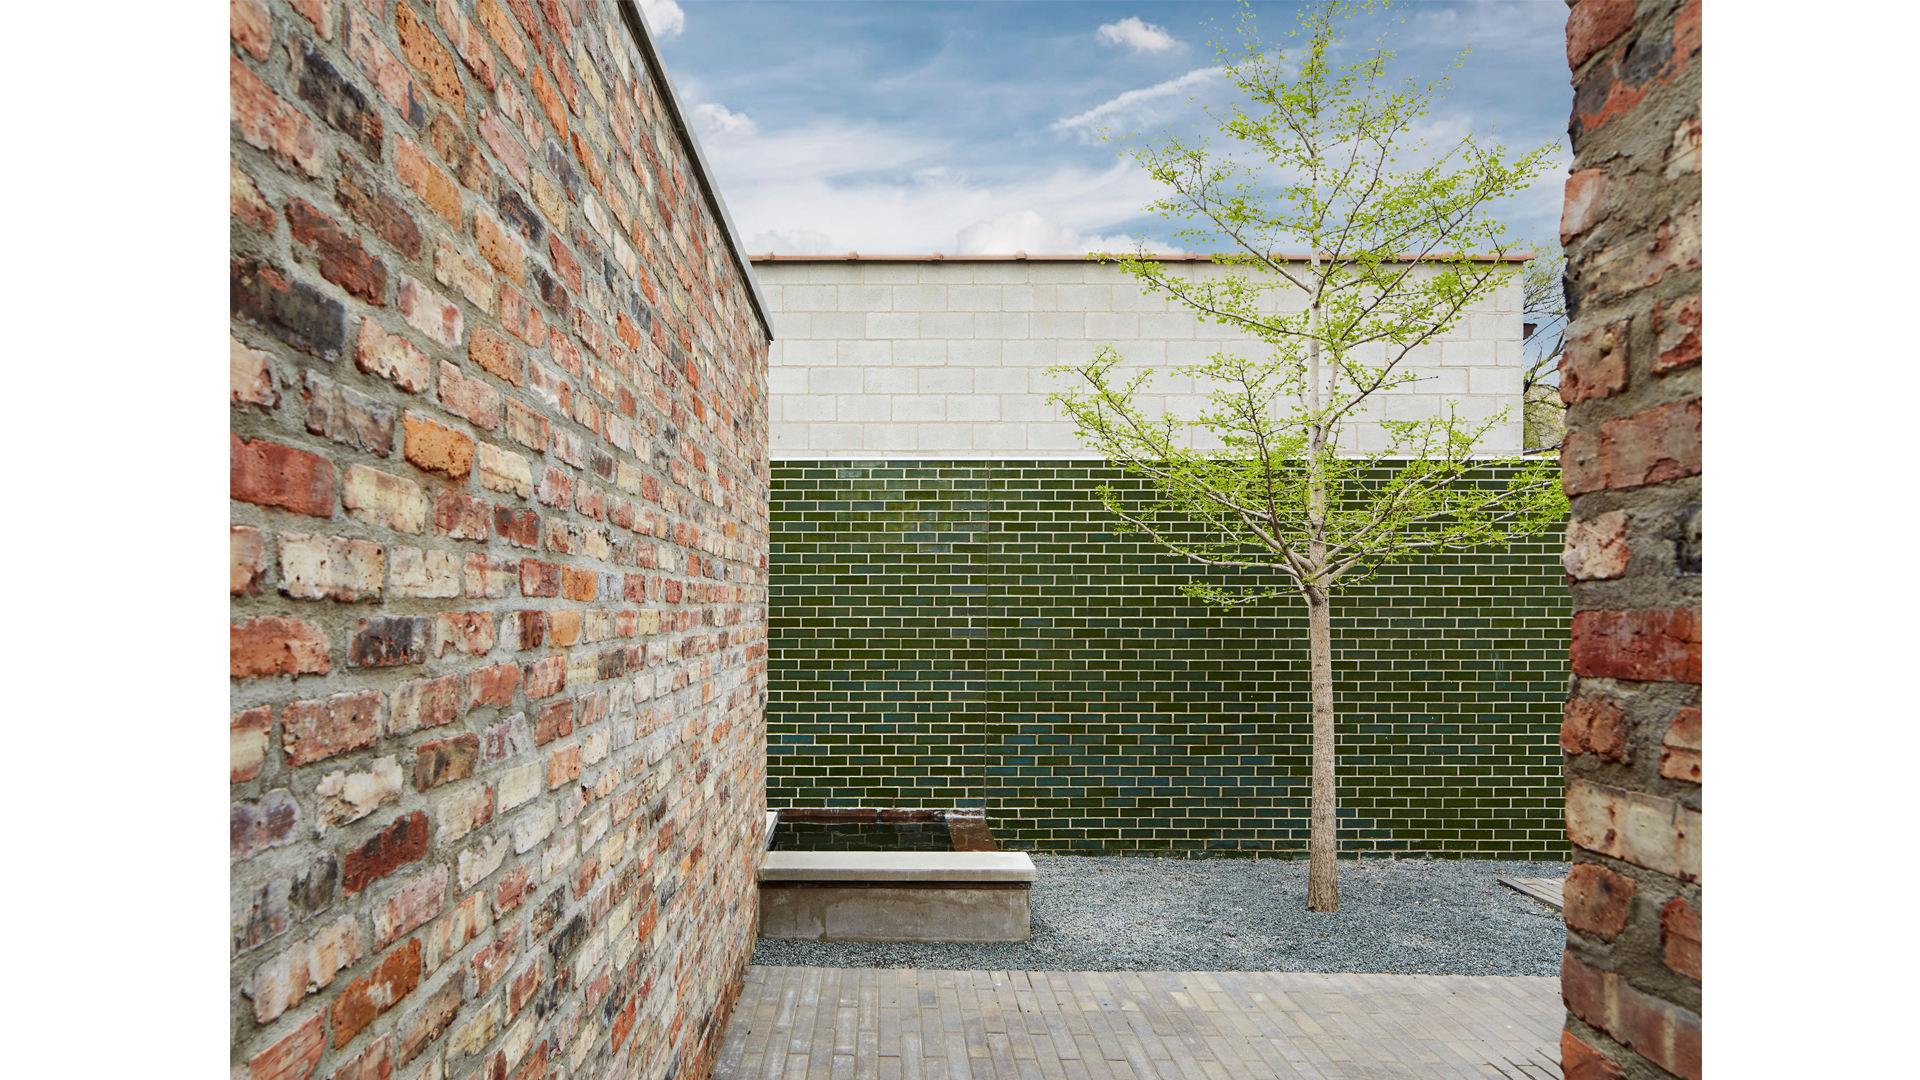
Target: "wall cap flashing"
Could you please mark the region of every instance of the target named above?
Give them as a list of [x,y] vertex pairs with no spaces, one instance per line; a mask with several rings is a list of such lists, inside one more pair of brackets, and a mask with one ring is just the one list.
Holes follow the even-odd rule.
[[649,70],[662,88],[669,115],[675,129],[689,150],[697,179],[710,208],[721,222],[729,242],[730,251],[747,287],[758,320],[768,341],[773,341],[774,337],[766,303],[759,289],[737,229],[712,177],[712,171],[699,141],[682,108],[677,90],[634,0],[620,0],[617,5],[623,22],[634,39]]
[[[1005,263],[1010,262],[1113,262],[1123,257],[1162,262],[1212,262],[1224,257],[1210,254],[1175,254],[1143,253],[1130,255],[1101,252],[1095,257],[1085,254],[1030,254],[1023,252],[987,255],[907,254],[864,255],[857,252],[821,254],[775,254],[770,252],[748,256],[752,263],[906,262],[912,263],[965,262]],[[1507,254],[1481,254],[1464,256],[1467,261],[1484,262],[1525,263],[1537,257],[1533,252]],[[1449,261],[1460,257],[1449,252],[1390,261]],[[1274,254],[1276,261],[1308,263],[1311,257],[1303,254]]]

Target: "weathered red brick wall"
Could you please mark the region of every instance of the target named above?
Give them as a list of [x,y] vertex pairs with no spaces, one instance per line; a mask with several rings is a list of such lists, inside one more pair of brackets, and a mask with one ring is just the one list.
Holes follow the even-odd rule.
[[1567,948],[1561,981],[1568,1012],[1562,1050],[1568,1080],[1701,1075],[1701,359],[1701,8],[1699,0],[1577,0],[1570,12],[1567,53],[1576,93],[1570,130],[1575,158],[1561,230],[1568,252],[1569,347],[1561,368],[1570,421],[1561,461],[1572,508],[1567,557],[1575,609],[1571,642],[1574,683],[1562,728],[1568,781],[1567,823],[1576,858],[1566,889]]
[[703,1076],[754,940],[763,797],[767,520],[766,335],[744,274],[649,60],[612,3],[558,0],[231,0],[231,1058],[235,1075],[259,1078]]

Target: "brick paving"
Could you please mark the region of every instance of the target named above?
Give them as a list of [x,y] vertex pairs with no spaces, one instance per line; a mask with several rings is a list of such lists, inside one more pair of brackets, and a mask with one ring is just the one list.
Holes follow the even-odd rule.
[[1222,1080],[1292,1077],[1347,1080],[1404,1077],[1559,1079],[1559,1035],[1564,1013],[1557,978],[1526,976],[1451,976],[1253,972],[1023,972],[752,966],[711,1075],[714,1080]]

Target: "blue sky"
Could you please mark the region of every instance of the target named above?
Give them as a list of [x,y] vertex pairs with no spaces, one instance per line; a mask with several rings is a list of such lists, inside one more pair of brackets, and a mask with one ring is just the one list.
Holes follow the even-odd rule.
[[[1216,74],[1214,41],[1237,37],[1238,5],[1210,0],[1116,3],[1073,0],[789,0],[645,0],[643,7],[748,251],[900,253],[1080,253],[1095,247],[1172,248],[1165,224],[1140,209],[1159,192],[1151,180],[1090,135],[1098,124],[1145,132],[1191,127],[1202,118],[1190,99],[1222,106],[1236,90]],[[1393,73],[1427,80],[1444,74],[1466,48],[1473,50],[1430,120],[1436,145],[1470,132],[1517,149],[1552,146],[1554,166],[1502,213],[1525,236],[1548,236],[1556,226],[1568,151],[1565,131],[1571,97],[1564,57],[1563,0],[1414,0],[1348,23],[1347,39],[1359,47],[1386,32],[1396,55]],[[1298,4],[1257,3],[1262,38],[1274,48],[1294,26]]]

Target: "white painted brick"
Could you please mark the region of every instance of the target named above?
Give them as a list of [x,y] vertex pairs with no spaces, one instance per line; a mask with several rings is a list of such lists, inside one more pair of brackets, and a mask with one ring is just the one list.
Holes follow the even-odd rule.
[[769,394],[776,396],[807,393],[808,372],[805,368],[789,367],[772,367],[769,371]]
[[954,450],[972,450],[972,424],[923,423],[916,426],[917,445],[922,451]]
[[822,312],[814,314],[811,319],[812,327],[812,336],[817,339],[843,339],[864,337],[866,321],[865,315],[861,313]]
[[1522,371],[1513,367],[1471,368],[1470,392],[1474,394],[1519,396],[1522,388]]
[[960,341],[950,342],[947,350],[950,364],[954,366],[999,366],[1002,361],[1004,343],[996,340],[984,341]]
[[832,286],[812,286],[791,285],[781,288],[781,307],[785,311],[829,312],[835,310],[837,303],[837,289]]
[[848,393],[857,392],[862,382],[860,371],[838,368],[821,368],[810,371],[809,392],[814,395]]
[[1059,340],[1084,339],[1085,316],[1082,312],[1069,310],[1055,313],[1036,312],[1031,315],[1031,333],[1033,337]]
[[893,423],[872,423],[862,425],[862,448],[873,450],[902,451],[918,449],[916,429],[913,424]]
[[868,369],[861,373],[863,377],[863,391],[865,395],[912,393],[917,390],[917,372],[910,369]]
[[973,393],[1022,394],[1027,392],[1029,384],[1029,372],[1023,367],[979,368],[973,372]]
[[1061,285],[1056,293],[1060,311],[1091,312],[1112,310],[1112,299],[1113,287],[1109,285]]
[[898,422],[938,421],[946,419],[946,398],[941,396],[921,394],[917,395],[896,395],[891,400],[891,418]]
[[1005,310],[1011,312],[1052,311],[1057,309],[1056,287],[1051,285],[1026,285],[1005,286],[1003,301]]
[[1139,335],[1144,338],[1182,340],[1194,338],[1196,324],[1192,316],[1183,310],[1179,312],[1159,313],[1143,313],[1138,316]]
[[780,408],[779,421],[787,423],[803,423],[836,420],[834,398],[811,395],[777,397],[775,402]]
[[996,285],[966,285],[950,287],[948,291],[948,309],[952,311],[981,311],[996,312],[1003,309],[1002,288]]
[[936,312],[948,310],[946,285],[901,285],[893,287],[892,307],[894,311]]
[[975,391],[974,369],[962,367],[929,369],[919,374],[918,389],[922,394],[969,394]]
[[1481,341],[1467,340],[1469,341],[1447,341],[1442,344],[1442,363],[1451,366],[1492,366],[1495,361],[1494,342],[1489,340]]
[[920,336],[920,315],[916,313],[891,313],[875,312],[867,315],[864,329],[865,337],[882,339],[895,338],[915,338]]
[[984,450],[1027,450],[1027,428],[1025,424],[1011,423],[984,423],[974,425],[971,438],[974,448]]
[[942,366],[948,363],[948,342],[941,340],[904,340],[893,343],[893,361],[896,366],[909,367]]
[[837,310],[844,312],[854,311],[863,312],[884,312],[892,310],[893,289],[884,285],[838,285],[837,294]]
[[1114,313],[1093,311],[1085,314],[1085,336],[1094,340],[1127,340],[1139,337],[1139,315],[1130,313]]
[[810,449],[860,449],[862,430],[861,425],[851,424],[828,423],[808,425],[808,445]]
[[840,366],[886,366],[892,362],[896,343],[887,341],[861,340],[842,340],[835,343],[834,363]]
[[981,338],[1012,339],[1024,339],[1028,337],[1030,324],[1029,315],[1025,313],[980,313],[975,315],[976,336]]
[[929,339],[965,339],[974,337],[974,324],[973,315],[969,312],[947,312],[921,314],[921,335]]
[[887,395],[862,393],[849,395],[840,395],[833,398],[834,410],[830,418],[846,422],[883,422],[891,419],[890,399]]
[[970,394],[947,396],[945,418],[952,421],[998,422],[1001,418],[998,397]]

